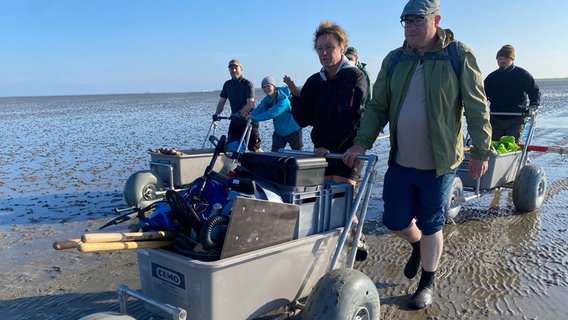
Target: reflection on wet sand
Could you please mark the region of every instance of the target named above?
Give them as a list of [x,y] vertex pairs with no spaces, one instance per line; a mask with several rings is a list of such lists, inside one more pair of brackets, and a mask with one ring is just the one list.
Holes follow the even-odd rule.
[[[444,227],[445,246],[436,289],[437,297],[432,308],[426,311],[409,311],[406,302],[417,284],[408,285],[409,280],[402,275],[402,270],[410,252],[406,245],[390,234],[379,235],[373,244],[372,261],[363,263],[358,267],[374,278],[382,298],[382,316],[387,319],[397,318],[404,309],[405,319],[422,319],[427,316],[437,319],[508,319],[517,318],[521,315],[526,319],[553,319],[559,314],[568,314],[563,301],[568,298],[568,291],[556,289],[568,287],[566,251],[566,242],[561,248],[557,238],[542,235],[542,212],[538,211],[522,214],[509,210],[482,210],[478,208],[466,208],[462,213],[464,218],[455,224],[449,224]],[[538,301],[548,299],[548,308],[544,309],[531,307],[526,301]],[[550,292],[555,292],[555,296],[551,299]]]
[[555,117],[553,118],[539,119],[538,124],[539,128],[557,128],[568,129],[568,117]]

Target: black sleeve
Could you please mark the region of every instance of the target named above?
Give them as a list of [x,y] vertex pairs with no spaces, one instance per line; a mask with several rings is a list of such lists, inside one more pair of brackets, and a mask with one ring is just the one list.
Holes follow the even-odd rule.
[[526,77],[527,81],[526,86],[526,92],[529,98],[529,105],[535,105],[539,106],[540,104],[540,100],[541,96],[540,91],[538,85],[530,73],[527,72],[527,76]]
[[339,106],[339,118],[335,127],[329,129],[329,133],[324,140],[323,146],[333,152],[341,152],[352,146],[352,139],[353,139],[359,126],[360,120],[363,115],[367,91],[367,81],[365,75],[358,69],[345,70],[350,73],[345,84],[342,89],[340,98],[341,102]]
[[302,87],[300,97],[292,96],[291,100],[292,112],[294,119],[298,124],[301,127],[313,126],[315,122],[315,118],[314,114],[315,110],[315,103],[318,87],[317,77],[311,76]]

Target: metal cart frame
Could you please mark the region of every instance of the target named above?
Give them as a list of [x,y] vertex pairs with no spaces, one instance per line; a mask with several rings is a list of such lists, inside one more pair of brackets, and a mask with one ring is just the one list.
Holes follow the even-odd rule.
[[[212,262],[199,261],[162,249],[138,249],[138,258],[142,283],[142,293],[122,285],[117,289],[122,313],[127,315],[126,302],[130,296],[143,301],[150,310],[173,319],[221,320],[239,318],[254,319],[276,309],[283,308],[288,311],[281,317],[288,317],[293,310],[301,309],[306,298],[309,312],[304,317],[310,319],[324,318],[329,319],[341,319],[346,315],[369,319],[378,319],[380,302],[375,284],[365,275],[353,269],[358,241],[352,241],[360,238],[376,173],[377,156],[364,155],[357,158],[366,162],[365,171],[357,194],[348,213],[338,213],[346,215],[345,225],[284,243]],[[287,155],[314,155],[309,152],[282,150]],[[247,292],[254,297],[262,297],[267,301],[251,301],[245,298]],[[352,230],[352,220],[358,214],[359,221],[354,236]],[[326,158],[341,159],[342,154],[329,154]],[[162,279],[156,276],[157,270],[163,273]],[[346,260],[346,247],[351,247]],[[287,264],[286,268],[270,267]],[[168,282],[168,277],[177,279]],[[333,290],[342,290],[341,295]],[[225,309],[219,306],[226,304]],[[368,289],[360,291],[361,287]]]
[[[524,212],[532,211],[538,209],[544,201],[547,185],[545,172],[537,165],[528,163],[528,151],[533,138],[537,122],[538,106],[528,108],[528,113],[513,113],[495,112],[490,115],[529,116],[528,124],[529,128],[525,130],[526,137],[521,151],[497,155],[490,159],[490,167],[483,177],[474,180],[468,176],[467,160],[458,167],[446,210],[446,220],[451,221],[458,215],[463,203],[477,198],[502,188],[511,188],[513,192],[513,202],[517,210]],[[465,142],[467,147],[468,138],[466,137]],[[466,160],[468,155],[466,152]]]

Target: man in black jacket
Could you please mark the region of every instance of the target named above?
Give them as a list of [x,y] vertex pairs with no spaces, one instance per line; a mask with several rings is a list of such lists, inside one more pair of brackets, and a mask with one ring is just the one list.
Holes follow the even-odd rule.
[[[514,47],[509,44],[502,47],[497,53],[496,57],[499,68],[487,76],[484,82],[485,89],[490,105],[490,112],[497,112],[520,113],[526,111],[528,95],[529,106],[540,106],[540,94],[539,87],[530,73],[524,69],[514,65],[515,53]],[[519,142],[520,137],[524,130],[525,120],[523,117],[512,115],[491,115],[492,135],[492,140],[497,141],[504,135],[515,137],[516,142]]]

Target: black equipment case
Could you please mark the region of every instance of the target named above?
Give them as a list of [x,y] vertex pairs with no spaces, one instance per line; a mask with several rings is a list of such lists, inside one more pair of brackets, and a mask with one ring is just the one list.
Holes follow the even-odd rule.
[[281,153],[271,152],[244,152],[239,157],[240,165],[258,177],[280,185],[289,186],[313,186],[323,184],[327,163],[326,159],[322,157],[310,156],[289,155]]

